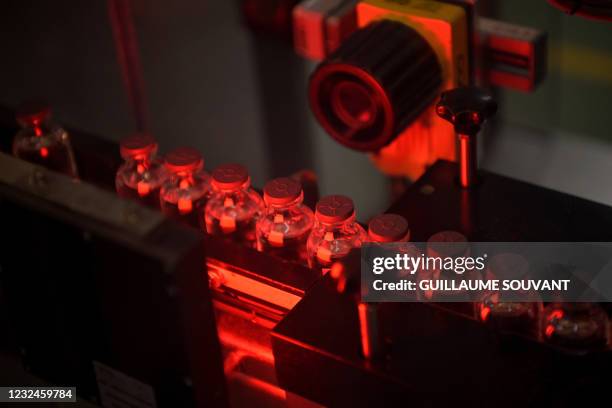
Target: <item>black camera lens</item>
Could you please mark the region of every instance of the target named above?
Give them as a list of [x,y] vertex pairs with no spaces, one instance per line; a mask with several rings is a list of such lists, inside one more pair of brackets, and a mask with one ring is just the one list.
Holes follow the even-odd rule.
[[359,151],[376,151],[390,143],[397,135],[419,116],[422,111],[433,102],[441,84],[441,69],[436,56],[429,44],[418,32],[402,23],[382,19],[355,32],[328,58],[319,65],[310,78],[309,89],[310,105],[318,121],[332,137],[342,144]]

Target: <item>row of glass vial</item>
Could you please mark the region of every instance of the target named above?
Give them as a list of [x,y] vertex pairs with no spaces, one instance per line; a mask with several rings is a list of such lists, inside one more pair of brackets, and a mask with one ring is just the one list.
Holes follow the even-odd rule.
[[254,246],[259,250],[294,261],[307,263],[313,268],[324,269],[356,247],[369,240],[407,239],[409,224],[400,216],[386,215],[371,222],[370,235],[357,223],[353,202],[348,197],[336,195],[325,197],[318,202],[315,213],[303,203],[304,194],[300,183],[290,178],[275,179],[267,183],[263,190],[263,199],[250,185],[250,178],[246,169],[238,164],[226,164],[215,168],[210,175],[204,170],[204,161],[199,152],[191,148],[180,148],[170,152],[161,160],[156,155],[158,147],[154,139],[145,134],[136,134],[121,141],[120,146],[121,155],[125,161],[118,171],[116,178],[116,189],[120,196],[137,200],[150,207],[159,208],[168,216],[190,225],[204,229],[207,233],[225,237],[250,246]]
[[[179,148],[167,154],[163,160],[157,157],[158,145],[152,137],[144,134],[137,134],[120,141],[120,154],[125,161],[116,174],[116,189],[120,196],[136,200],[150,207],[159,208],[168,216],[193,226],[202,228],[211,234],[222,235],[250,245],[256,243],[257,249],[295,261],[310,261],[311,266],[326,267],[366,240],[386,240],[385,234],[394,234],[388,227],[392,218],[397,224],[401,236],[407,234],[407,223],[402,219],[386,216],[386,222],[374,222],[375,227],[369,238],[356,220],[352,200],[342,196],[329,196],[319,201],[315,214],[303,204],[303,192],[299,183],[290,179],[277,179],[270,182],[264,188],[263,200],[250,186],[250,178],[245,168],[237,164],[223,165],[213,171],[212,177],[205,172],[203,157],[193,148]],[[51,121],[51,109],[43,103],[31,102],[18,107],[17,120],[21,127],[13,142],[13,152],[15,156],[76,178],[79,174],[67,131]],[[381,233],[383,223],[388,228]]]
[[[275,179],[265,186],[263,199],[251,188],[247,171],[241,165],[223,165],[213,171],[212,178],[204,171],[204,160],[195,149],[181,148],[169,153],[163,161],[156,158],[157,144],[150,136],[135,135],[121,141],[121,154],[125,161],[117,173],[116,186],[119,195],[137,200],[151,207],[158,208],[171,217],[197,227],[203,227],[211,234],[227,236],[250,245],[256,243],[257,249],[295,261],[308,261],[310,266],[324,269],[365,241],[392,242],[408,240],[408,225],[403,218],[389,214],[377,217],[370,222],[367,234],[355,220],[355,213],[352,201],[344,196],[327,196],[318,203],[315,214],[302,203],[303,193],[300,184],[290,179]],[[504,330],[535,336],[545,341],[572,348],[599,348],[609,342],[610,325],[607,313],[597,304],[579,303],[503,302],[494,293],[474,305],[476,315],[481,321],[495,325]],[[78,172],[68,133],[62,128],[51,121],[51,110],[45,104],[29,103],[18,108],[17,121],[21,127],[13,141],[13,154],[20,158],[76,178]]]
[[[610,318],[601,305],[594,303],[542,302],[536,293],[523,293],[524,297],[532,301],[505,301],[502,293],[493,291],[485,294],[477,301],[471,304],[465,302],[467,294],[459,292],[422,293],[422,297],[428,301],[453,301],[462,303],[440,303],[441,306],[449,305],[456,311],[470,315],[482,322],[499,330],[532,338],[569,349],[580,350],[600,350],[612,343],[612,334],[610,330]],[[501,253],[493,256],[487,263],[487,268],[483,276],[475,270],[465,274],[461,278],[474,279],[493,279],[505,276],[529,276],[529,262],[521,254]],[[434,235],[428,241],[427,251],[430,256],[468,256],[469,244],[466,237],[456,231],[445,231]],[[440,279],[440,274],[433,273],[421,279]],[[445,253],[451,248],[457,253]],[[455,245],[444,245],[451,242]]]
[[605,349],[611,346],[612,339],[610,329],[610,318],[600,304],[583,302],[574,303],[564,302],[545,303],[539,302],[506,302],[495,299],[496,294],[492,294],[483,301],[475,305],[479,320],[500,330],[525,336],[568,349],[579,351],[595,351]]

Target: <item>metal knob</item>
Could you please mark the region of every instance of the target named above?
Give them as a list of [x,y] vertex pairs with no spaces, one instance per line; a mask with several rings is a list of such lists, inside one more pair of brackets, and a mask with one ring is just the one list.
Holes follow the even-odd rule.
[[443,92],[436,108],[437,115],[453,124],[455,131],[458,135],[460,144],[460,181],[462,187],[467,188],[475,183],[477,171],[477,136],[483,123],[497,112],[497,104],[489,93],[478,87],[462,87]]
[[332,54],[323,61],[312,74],[309,81],[309,97],[311,109],[318,121],[331,137],[347,147],[361,151],[374,152],[388,145],[435,100],[443,80],[442,71],[436,53],[426,38],[406,24],[391,19],[380,19],[356,31]]

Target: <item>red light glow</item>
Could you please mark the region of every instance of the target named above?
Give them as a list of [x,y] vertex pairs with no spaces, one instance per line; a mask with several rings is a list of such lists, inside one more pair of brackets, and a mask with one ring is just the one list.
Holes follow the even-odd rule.
[[181,214],[186,214],[191,212],[193,208],[192,200],[188,198],[179,198],[177,204],[178,209]]
[[331,261],[331,257],[332,253],[329,249],[322,246],[320,246],[317,250],[317,258],[326,263]]
[[335,262],[332,266],[330,272],[330,276],[335,279],[336,279],[340,278],[343,274],[344,272],[344,268],[343,264],[339,262]]
[[207,258],[207,268],[209,274],[216,273],[223,276],[222,286],[257,299],[261,299],[271,304],[286,310],[291,310],[301,299],[304,293],[292,293],[275,287],[250,276],[250,272],[224,263],[215,259]]
[[369,314],[370,312],[368,309],[368,304],[364,303],[359,303],[358,308],[359,319],[362,351],[364,357],[369,358],[373,356],[373,345],[369,335],[369,331],[368,322],[370,318]]
[[480,319],[484,322],[486,322],[490,314],[491,310],[489,307],[484,306],[481,308],[480,315]]
[[563,310],[555,310],[549,314],[549,321],[562,319],[564,315],[564,314]]
[[221,216],[220,221],[220,226],[222,229],[224,233],[230,233],[236,230],[236,222],[235,218],[228,216],[224,214],[224,215]]
[[191,183],[186,179],[182,179],[179,183],[179,188],[184,189],[185,189],[189,188]]
[[284,243],[284,234],[281,232],[272,230],[268,236],[268,242],[273,246],[282,247]]
[[46,147],[42,147],[40,150],[40,155],[43,159],[44,158],[48,157],[49,153],[48,149]]
[[137,190],[140,197],[143,197],[149,194],[151,189],[149,183],[143,181],[139,181],[137,185]]

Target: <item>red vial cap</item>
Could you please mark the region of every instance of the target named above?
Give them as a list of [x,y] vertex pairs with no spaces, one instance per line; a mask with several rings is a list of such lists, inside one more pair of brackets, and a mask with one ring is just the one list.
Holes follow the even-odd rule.
[[331,195],[323,198],[316,204],[316,218],[320,221],[328,224],[342,222],[354,215],[354,205],[352,200],[348,197],[341,195]]
[[232,163],[219,166],[212,173],[212,185],[216,188],[222,190],[233,190],[239,188],[249,180],[249,174],[245,167],[239,164]]
[[288,204],[294,201],[302,195],[302,188],[300,183],[290,178],[278,178],[268,182],[264,187],[264,201],[269,205],[283,205]]
[[371,240],[375,242],[395,242],[404,239],[408,233],[409,229],[407,220],[402,216],[395,214],[383,214],[373,218],[369,223],[368,228],[368,234]]
[[144,133],[136,133],[125,138],[120,141],[120,154],[125,159],[132,157],[148,155],[154,152],[157,148],[157,142],[151,135]]
[[165,167],[170,171],[175,173],[186,172],[192,172],[204,166],[203,158],[199,151],[190,147],[180,147],[168,153],[165,157]]
[[19,105],[16,112],[16,117],[17,121],[21,124],[38,124],[49,118],[51,114],[51,109],[49,105],[43,101],[31,100],[33,101],[26,101]]

